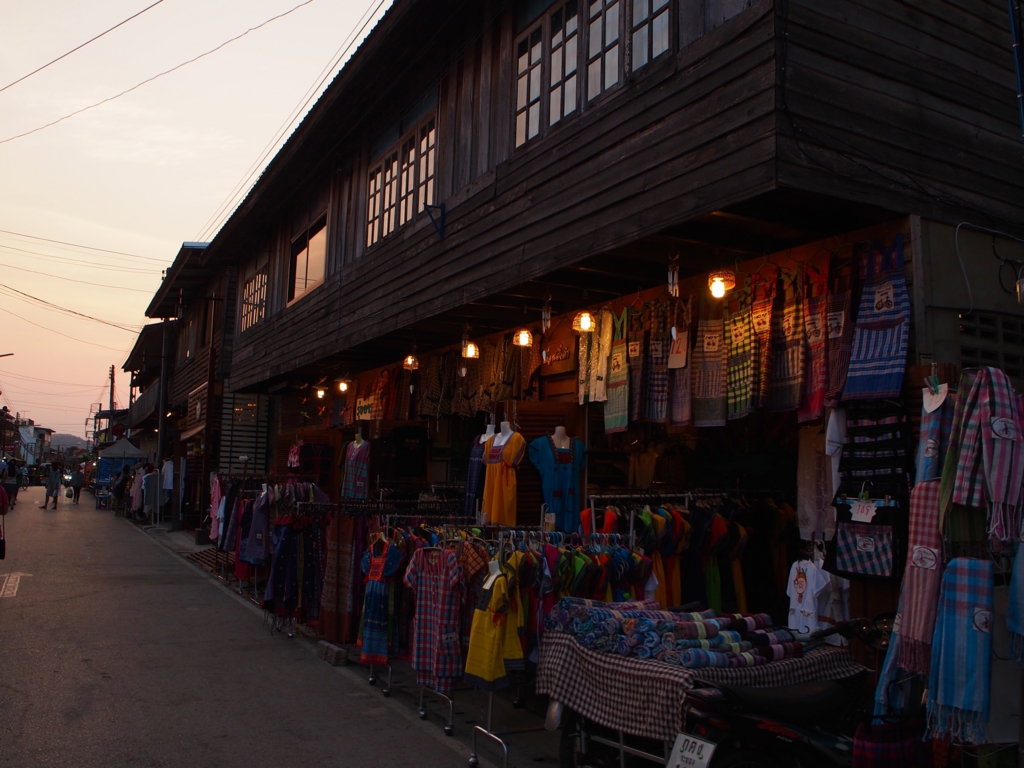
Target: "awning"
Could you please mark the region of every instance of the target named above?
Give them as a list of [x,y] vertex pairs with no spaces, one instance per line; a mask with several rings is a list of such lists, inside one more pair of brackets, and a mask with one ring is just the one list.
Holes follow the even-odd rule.
[[198,425],[192,428],[181,434],[180,440],[184,441],[189,439],[203,431],[207,423],[203,422]]

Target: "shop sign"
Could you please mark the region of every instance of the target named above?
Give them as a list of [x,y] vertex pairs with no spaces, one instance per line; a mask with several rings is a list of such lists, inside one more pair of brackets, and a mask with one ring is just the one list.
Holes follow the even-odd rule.
[[365,398],[357,398],[356,405],[356,420],[371,420],[373,416],[374,405],[376,400],[376,396],[372,394]]
[[559,322],[551,331],[545,334],[541,343],[542,357],[542,364],[539,372],[542,377],[570,372],[576,370],[577,354],[577,344],[570,322]]
[[710,765],[713,754],[716,748],[716,744],[685,733],[679,733],[673,746],[671,756],[665,768],[699,768]]

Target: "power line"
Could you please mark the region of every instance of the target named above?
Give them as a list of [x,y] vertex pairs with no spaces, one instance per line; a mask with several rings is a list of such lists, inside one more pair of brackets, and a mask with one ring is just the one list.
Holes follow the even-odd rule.
[[15,232],[0,229],[0,233],[35,240],[83,249],[140,259],[165,263],[164,259],[153,257],[143,256],[136,254],[106,249],[90,246],[51,239]]
[[[12,378],[41,383],[64,385],[77,385],[82,382],[67,382],[52,380],[48,380],[35,377],[26,376],[21,374],[16,374],[12,372],[4,372],[3,376]],[[93,385],[102,387],[107,385],[105,384],[101,385]]]
[[4,307],[0,307],[0,311],[5,312],[29,324],[39,328],[56,334],[74,341],[114,351],[120,352],[122,350],[93,342],[87,341],[73,337],[51,328],[40,325],[17,314]]
[[259,172],[267,158],[300,116],[326,80],[345,56],[365,29],[370,20],[375,16],[386,0],[381,0],[373,7],[375,0],[371,0],[364,12],[328,63],[279,128],[254,162],[205,224],[197,239],[207,239],[218,227],[217,222],[223,215],[226,220],[228,213],[233,211],[245,196],[241,193],[251,187],[250,182],[255,174]]
[[79,317],[122,330],[129,332],[136,333],[140,330],[141,326],[134,328],[122,325],[91,316],[74,310],[57,305],[26,293],[7,285],[0,284],[0,292],[4,291],[8,291],[35,302],[47,308],[67,314]]
[[[18,248],[4,244],[0,244],[0,249],[33,255],[37,257],[77,266],[96,267],[133,274],[141,274],[152,275],[158,272],[156,268],[128,267],[122,265],[88,261],[44,253]],[[91,254],[79,254],[86,257]]]
[[30,130],[23,133],[0,140],[1,145],[35,133],[62,122],[72,117],[121,97],[155,80],[214,53],[227,45],[272,22],[288,15],[306,5],[310,4],[314,0],[305,0],[289,10],[271,18],[204,53],[149,78],[122,92],[75,111],[44,125]]
[[34,274],[84,285],[90,285],[110,289],[131,291],[152,294],[152,290],[107,284],[84,281],[76,279],[28,269],[0,262],[0,267],[4,267],[18,270]]
[[44,65],[1,88],[0,93],[36,74],[75,52],[81,49],[144,13],[164,1],[162,0],[157,0],[155,2],[133,15],[106,30],[100,34],[83,43]]

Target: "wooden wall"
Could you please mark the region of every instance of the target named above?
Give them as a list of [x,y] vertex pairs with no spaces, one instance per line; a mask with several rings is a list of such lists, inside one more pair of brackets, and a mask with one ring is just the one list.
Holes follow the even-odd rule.
[[[428,219],[404,228],[361,258],[345,259],[339,275],[293,306],[275,311],[235,341],[231,387],[248,387],[378,336],[581,259],[771,189],[775,174],[775,50],[773,5],[763,0],[674,55],[647,67],[624,89],[564,124],[545,139],[510,152],[511,79],[500,62],[511,62],[511,9],[489,18],[482,2],[480,16],[489,23],[443,71],[438,108],[442,202],[447,206],[445,239],[441,241]],[[334,185],[353,190],[350,199],[331,208],[358,250],[364,236],[363,181],[366,169],[356,162],[347,167],[352,178]],[[287,266],[272,264],[271,281],[287,281]]]
[[954,223],[965,220],[999,228],[1024,226],[1024,170],[1006,2],[997,0],[779,0],[780,66],[787,64],[784,81],[780,70],[780,111],[778,132],[779,184],[865,202]]

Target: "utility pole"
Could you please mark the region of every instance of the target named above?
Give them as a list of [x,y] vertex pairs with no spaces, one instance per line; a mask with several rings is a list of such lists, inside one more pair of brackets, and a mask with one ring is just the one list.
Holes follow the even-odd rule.
[[109,377],[110,381],[109,396],[109,409],[111,412],[110,426],[113,427],[113,413],[115,405],[114,395],[115,379],[115,365],[110,365]]

